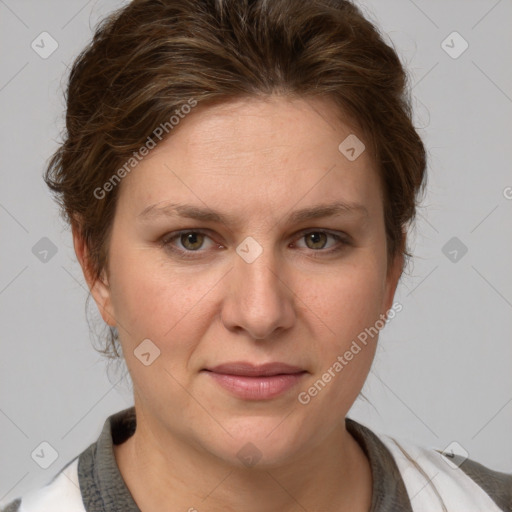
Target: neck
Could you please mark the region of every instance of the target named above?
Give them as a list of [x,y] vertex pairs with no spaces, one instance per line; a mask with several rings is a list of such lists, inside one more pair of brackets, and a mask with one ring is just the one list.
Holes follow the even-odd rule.
[[170,504],[174,510],[186,510],[190,512],[240,510],[247,512],[290,512],[309,510],[366,512],[370,510],[372,491],[372,476],[369,461],[359,445],[346,429],[344,421],[319,445],[301,453],[285,464],[279,466],[259,469],[255,466],[248,468],[235,467],[205,451],[203,447],[195,446],[163,429],[144,421],[144,415],[137,414],[137,426],[135,434],[122,444],[114,446],[115,457],[121,473],[131,493],[142,512],[150,510],[168,510]]

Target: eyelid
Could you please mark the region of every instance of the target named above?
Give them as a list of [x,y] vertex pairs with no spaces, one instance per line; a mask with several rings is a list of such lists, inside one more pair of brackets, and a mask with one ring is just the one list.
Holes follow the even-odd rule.
[[312,249],[304,248],[309,251],[310,257],[317,258],[332,256],[342,252],[348,246],[353,246],[352,238],[344,232],[334,232],[328,229],[316,228],[307,228],[296,233],[294,239],[299,240],[309,233],[322,233],[333,238],[336,242],[333,247],[326,249]]
[[300,238],[305,235],[311,233],[323,233],[344,242],[348,244],[351,240],[350,236],[346,233],[342,231],[337,231],[324,228],[307,228],[297,232],[294,236],[296,238]]
[[[171,242],[181,237],[181,235],[189,233],[195,233],[204,235],[213,241],[211,234],[213,233],[210,229],[194,228],[189,229],[184,229],[168,233],[167,233],[159,239],[159,243],[163,246],[170,246]],[[205,252],[200,250],[194,251],[184,251],[180,249],[175,250],[180,251],[191,253],[195,253]]]

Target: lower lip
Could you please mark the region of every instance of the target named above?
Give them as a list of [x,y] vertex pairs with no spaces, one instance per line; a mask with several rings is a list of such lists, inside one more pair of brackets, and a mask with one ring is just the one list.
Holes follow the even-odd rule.
[[233,375],[216,373],[209,371],[207,373],[222,387],[237,397],[248,400],[262,400],[274,398],[284,393],[297,385],[306,372],[260,377],[253,377]]

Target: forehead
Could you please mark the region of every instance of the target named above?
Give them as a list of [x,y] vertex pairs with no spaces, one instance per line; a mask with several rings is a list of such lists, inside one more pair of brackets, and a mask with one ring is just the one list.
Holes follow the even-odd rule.
[[156,204],[185,203],[231,213],[234,218],[242,212],[283,211],[296,205],[303,208],[314,205],[342,201],[348,204],[362,204],[369,212],[379,206],[380,192],[379,179],[369,154],[364,149],[356,159],[347,158],[345,141],[362,141],[361,133],[349,124],[342,121],[333,103],[326,100],[273,98],[269,99],[250,98],[212,106],[199,106],[181,121],[178,127],[142,160],[122,183],[123,194],[138,214]]

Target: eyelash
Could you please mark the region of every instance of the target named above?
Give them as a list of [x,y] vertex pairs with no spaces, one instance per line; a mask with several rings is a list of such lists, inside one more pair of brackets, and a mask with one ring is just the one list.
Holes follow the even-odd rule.
[[[168,234],[161,238],[159,242],[161,246],[173,253],[184,259],[192,259],[201,257],[197,255],[204,251],[198,250],[195,251],[179,249],[171,245],[173,241],[180,238],[184,234],[188,234],[192,233],[196,234],[200,234],[210,238],[207,232],[200,230],[182,230],[180,231]],[[335,239],[339,243],[335,247],[327,250],[321,249],[316,250],[310,249],[313,254],[313,257],[317,258],[326,255],[333,254],[339,252],[351,244],[346,236],[342,236],[325,230],[318,229],[316,230],[304,230],[299,233],[298,240],[309,234],[316,233],[322,233]]]

